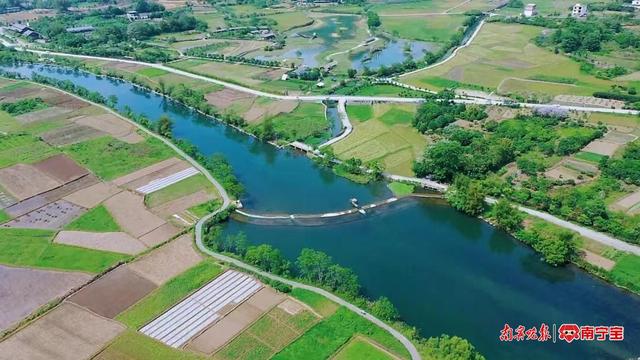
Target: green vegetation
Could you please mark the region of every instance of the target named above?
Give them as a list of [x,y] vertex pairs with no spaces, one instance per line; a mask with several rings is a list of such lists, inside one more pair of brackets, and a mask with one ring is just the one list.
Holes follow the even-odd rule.
[[369,105],[350,105],[346,107],[346,108],[349,119],[361,122],[367,121],[373,117],[373,107]]
[[524,215],[516,208],[510,204],[507,200],[501,199],[492,207],[490,216],[495,220],[497,226],[509,232],[513,232],[518,230],[522,227],[522,223],[524,219]]
[[154,291],[129,309],[117,316],[117,320],[125,324],[133,329],[137,329],[161,314],[169,307],[213,279],[221,273],[222,269],[219,265],[207,260],[205,260],[172,279]]
[[169,74],[169,72],[165,70],[156,68],[146,67],[136,71],[136,73],[140,74],[141,75],[151,77],[155,77],[164,75]]
[[221,207],[222,203],[220,199],[215,199],[192,207],[187,210],[197,217],[201,218],[211,213]]
[[415,189],[414,185],[398,182],[391,182],[393,183],[388,184],[388,188],[392,191],[395,196],[404,196],[409,195],[413,193]]
[[283,348],[309,328],[317,321],[317,317],[309,311],[303,310],[296,314],[292,315],[285,311],[276,307],[266,314],[244,331],[216,354],[213,359],[222,359],[226,360],[239,359],[267,360],[268,359]]
[[201,174],[197,174],[154,192],[145,196],[145,203],[148,207],[152,208],[197,192],[201,190],[205,190],[211,194],[215,194],[215,189],[213,186],[205,176]]
[[636,292],[640,292],[640,257],[632,254],[626,254],[620,257],[613,268],[610,273],[610,278],[613,282]]
[[259,136],[266,140],[275,140],[282,139],[288,141],[301,141],[313,145],[317,145],[327,140],[330,135],[328,131],[330,126],[329,122],[325,115],[324,106],[320,104],[310,103],[300,103],[292,112],[279,115],[265,121],[255,129]]
[[607,156],[590,152],[587,152],[581,151],[575,154],[576,159],[577,158],[589,162],[596,163],[600,163],[602,160],[607,158]]
[[640,185],[640,141],[634,141],[625,148],[623,155],[621,159],[611,159],[605,162],[602,167],[603,173],[612,177],[622,180],[627,183],[631,184]]
[[0,209],[0,224],[1,224],[10,220],[12,218],[6,212]]
[[107,136],[64,147],[64,151],[81,164],[85,166],[95,174],[104,180],[112,180],[118,177],[168,158],[174,155],[173,151],[158,139],[147,137],[144,142],[129,144]]
[[159,360],[203,360],[207,358],[184,349],[175,349],[165,345],[164,344],[134,330],[129,329],[119,336],[94,358],[95,360],[110,359],[150,360],[148,359]]
[[122,230],[104,205],[99,205],[68,224],[65,228],[66,230],[77,231],[100,232],[117,232]]
[[0,228],[0,263],[10,265],[41,268],[81,271],[93,273],[99,273],[128,257],[125,255],[88,249],[73,246],[51,243],[55,232],[46,230],[26,229]]
[[470,215],[476,216],[482,214],[484,210],[486,193],[479,182],[471,179],[463,175],[459,175],[455,179],[454,183],[450,186],[445,195],[446,198],[450,205],[454,208]]
[[372,161],[377,161],[389,172],[402,175],[413,176],[412,165],[414,160],[420,156],[427,144],[427,139],[411,126],[410,122],[416,109],[415,105],[401,104],[375,104],[371,106],[358,106],[350,105],[346,108],[351,119],[353,114],[356,121],[352,121],[353,131],[350,136],[333,145],[336,156],[343,160],[354,158],[362,160],[365,164]]
[[27,99],[23,99],[15,102],[8,103],[4,103],[0,104],[0,110],[5,111],[11,115],[15,116],[47,108],[48,104],[44,102],[41,98],[31,98]]
[[554,266],[562,265],[572,260],[575,256],[577,252],[577,246],[575,237],[573,233],[567,230],[553,226],[549,226],[543,220],[534,220],[532,225],[526,229],[518,231],[515,235],[518,239],[531,246],[538,252],[542,254],[546,262]]
[[295,288],[291,291],[290,295],[308,305],[315,311],[324,317],[332,315],[338,308],[338,305],[327,298],[323,296],[313,292],[303,289],[299,288]]
[[345,308],[341,307],[332,315],[316,325],[290,345],[274,356],[273,360],[296,359],[327,359],[356,334],[364,335],[372,339],[402,357],[409,358],[404,346],[400,343],[388,333],[375,325],[349,310]]
[[333,358],[335,360],[392,360],[394,358],[388,354],[361,337],[357,337],[347,343]]
[[434,42],[446,42],[464,25],[466,18],[464,15],[444,15],[440,16],[431,16],[427,17],[421,16],[412,16],[384,17],[382,23],[382,28],[400,38]]
[[33,163],[42,160],[58,153],[58,151],[34,136],[26,134],[18,134],[0,135],[0,168],[4,168],[19,163]]

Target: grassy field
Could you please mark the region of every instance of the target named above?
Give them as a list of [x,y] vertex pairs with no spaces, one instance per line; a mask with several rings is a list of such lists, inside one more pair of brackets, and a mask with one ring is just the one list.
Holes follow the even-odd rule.
[[276,132],[282,134],[289,139],[297,139],[312,145],[316,145],[321,143],[330,137],[328,130],[330,126],[330,122],[325,116],[325,109],[322,104],[312,103],[300,103],[292,112],[285,114],[279,115],[273,118],[273,125]]
[[384,360],[395,359],[388,354],[361,337],[357,337],[348,342],[332,359],[335,360]]
[[410,125],[415,109],[415,105],[374,104],[369,119],[364,117],[370,114],[360,107],[350,110],[351,106],[347,106],[347,112],[356,114],[352,122],[354,129],[352,134],[345,139],[333,145],[334,151],[339,158],[344,159],[355,157],[365,161],[377,160],[381,161],[389,172],[402,175],[413,175],[412,166],[413,161],[422,154],[427,144],[426,138],[420,134]]
[[197,174],[157,191],[145,196],[145,204],[149,207],[155,207],[176,199],[192,194],[201,190],[205,190],[209,193],[214,194],[216,191],[213,185],[207,180],[205,176],[201,174]]
[[350,120],[355,120],[359,122],[363,122],[368,120],[373,117],[373,108],[369,105],[351,105],[346,108],[348,116]]
[[438,15],[436,16],[409,16],[387,17],[381,18],[382,24],[382,28],[386,31],[400,38],[433,42],[447,42],[463,24],[466,17],[463,15]]
[[119,226],[104,205],[99,205],[68,224],[65,228],[66,230],[96,232],[116,232],[121,231]]
[[50,146],[36,137],[28,134],[14,134],[4,136],[0,134],[0,168],[6,167],[20,163],[33,163],[42,160],[58,153],[56,149]]
[[436,13],[440,13],[450,9],[450,12],[457,12],[471,10],[471,9],[486,10],[495,6],[492,1],[486,0],[475,0],[467,5],[464,0],[418,0],[416,1],[407,1],[379,2],[372,6],[372,10],[385,17],[385,15],[402,15],[413,14]]
[[139,360],[193,360],[206,359],[206,357],[181,349],[181,350],[172,348],[161,343],[134,330],[127,330],[117,338],[96,356],[91,359],[98,360],[114,360],[118,359]]
[[338,308],[338,305],[325,297],[310,291],[298,288],[294,288],[290,294],[293,297],[299,300],[308,305],[315,311],[324,317],[332,315]]
[[188,209],[188,211],[197,217],[200,218],[212,212],[216,209],[220,207],[222,203],[220,199],[215,199],[205,203],[194,206]]
[[116,317],[116,319],[133,329],[138,329],[165,311],[169,307],[216,277],[222,272],[222,268],[218,265],[210,261],[205,260],[181,274],[172,279],[154,291],[138,303]]
[[198,19],[203,21],[207,23],[209,30],[214,30],[220,27],[221,28],[226,26],[223,13],[197,13],[193,15]]
[[[591,95],[594,91],[607,90],[615,82],[596,78],[581,72],[578,63],[562,55],[555,54],[532,43],[532,39],[541,32],[543,28],[514,24],[487,23],[481,30],[470,46],[459,51],[455,58],[439,66],[412,74],[401,79],[406,83],[434,90],[441,90],[445,82],[450,81],[484,87],[488,89],[496,89],[503,94],[515,93],[525,96],[534,94],[540,97],[551,97],[558,94]],[[550,78],[570,78],[575,80],[575,84],[570,84],[528,80],[541,77]]]
[[288,12],[270,15],[266,16],[267,18],[275,20],[277,24],[275,28],[279,31],[285,31],[295,27],[299,27],[309,23],[312,19],[306,16],[305,12],[301,11],[294,11],[292,12]]
[[64,151],[72,157],[76,161],[85,166],[95,174],[104,180],[110,180],[129,173],[168,158],[174,155],[172,150],[159,140],[151,137],[146,138],[144,142],[133,144],[129,144],[113,138],[106,136],[65,147]]
[[161,69],[153,68],[149,67],[145,67],[135,72],[137,73],[144,76],[151,77],[155,77],[165,75],[169,73],[168,71]]
[[408,354],[402,344],[385,331],[344,307],[340,307],[334,314],[320,322],[290,345],[274,356],[274,360],[292,359],[319,360],[327,359],[356,334],[360,334],[369,337],[403,358],[409,358]]
[[616,283],[631,289],[637,292],[640,291],[640,257],[632,254],[625,254],[617,261],[615,266],[611,271],[610,276],[614,281]]
[[606,157],[606,156],[590,152],[586,152],[582,151],[575,154],[575,158],[576,158],[589,162],[598,164],[602,159]]
[[276,307],[262,317],[236,338],[215,354],[214,359],[223,360],[235,360],[246,359],[257,360],[262,359],[266,360],[281,350],[299,336],[316,323],[318,319],[312,312],[305,310],[293,315],[281,309]]
[[388,183],[388,188],[392,191],[395,196],[405,196],[411,194],[412,194],[415,189],[416,188],[412,185],[399,182],[393,182],[389,184]]
[[93,273],[99,273],[127,257],[126,255],[52,243],[55,232],[46,230],[0,228],[0,263],[9,265],[79,271]]
[[11,219],[11,216],[10,216],[4,211],[0,209],[0,224],[6,222]]

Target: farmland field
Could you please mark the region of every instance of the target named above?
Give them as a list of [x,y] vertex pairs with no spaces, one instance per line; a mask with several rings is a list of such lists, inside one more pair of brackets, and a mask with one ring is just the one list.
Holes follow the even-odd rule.
[[202,174],[198,174],[187,178],[162,189],[154,192],[145,196],[145,202],[148,207],[152,208],[164,204],[168,202],[199,191],[205,189],[208,193],[215,194],[215,189],[211,183]]
[[475,0],[471,2],[467,2],[463,0],[419,0],[417,1],[396,1],[387,3],[381,1],[372,6],[372,10],[384,17],[394,15],[420,14],[435,13],[441,13],[450,9],[450,13],[462,12],[473,9],[482,10],[486,10],[494,7],[497,2],[490,0]]
[[76,219],[65,227],[66,230],[78,231],[101,232],[114,232],[121,231],[120,228],[104,205],[99,205]]
[[[578,63],[562,55],[555,54],[532,43],[532,39],[543,30],[538,27],[510,24],[486,23],[470,46],[459,51],[456,57],[444,64],[403,77],[402,81],[409,84],[434,90],[443,89],[443,82],[450,81],[495,89],[504,94],[515,93],[523,95],[553,96],[558,94],[591,95],[595,91],[608,89],[616,82],[597,78],[581,72]],[[553,78],[568,78],[575,79],[575,84],[571,84],[532,80],[540,77]]]
[[34,136],[26,134],[16,134],[14,135],[0,136],[0,168],[7,167],[19,163],[33,163],[49,157],[59,152]]
[[157,360],[204,360],[206,357],[187,351],[174,349],[133,330],[127,330],[117,338],[108,346],[97,355],[93,360],[115,360],[119,359],[142,360],[150,359]]
[[321,143],[329,138],[328,130],[331,125],[325,116],[325,110],[323,104],[309,103],[300,103],[291,113],[279,115],[273,118],[273,125],[276,132],[283,134],[288,138],[301,140],[312,145]]
[[116,319],[134,329],[137,329],[164,312],[167,308],[176,303],[184,297],[219,275],[222,271],[220,266],[209,261],[204,261],[199,264],[191,268],[170,280],[138,303],[123,313],[119,315]]
[[351,106],[346,107],[349,114],[356,112],[356,116],[352,124],[354,128],[353,133],[345,139],[333,145],[334,151],[339,158],[346,159],[353,157],[359,158],[366,162],[373,160],[380,160],[389,172],[404,175],[413,175],[412,164],[417,157],[421,156],[427,144],[427,139],[416,131],[411,125],[412,118],[415,111],[415,106],[408,105],[374,104],[371,116],[367,119],[363,118],[368,114],[357,106],[354,110],[349,110]]
[[357,337],[348,343],[334,356],[333,360],[384,360],[393,359],[393,357],[389,355],[363,338]]
[[23,229],[4,229],[0,230],[0,263],[11,265],[55,269],[83,271],[93,273],[98,273],[113,265],[117,262],[126,259],[125,255],[70,246],[51,243],[54,232],[45,230]]
[[382,28],[392,34],[400,38],[425,41],[438,42],[445,42],[449,40],[462,25],[465,19],[465,15],[440,15],[426,17],[422,16],[382,17]]
[[143,142],[135,144],[130,144],[108,137],[103,137],[69,146],[63,149],[79,163],[85,166],[95,174],[105,180],[111,180],[157,162],[167,159],[173,156],[173,151],[164,145],[160,140],[153,138],[148,138]]

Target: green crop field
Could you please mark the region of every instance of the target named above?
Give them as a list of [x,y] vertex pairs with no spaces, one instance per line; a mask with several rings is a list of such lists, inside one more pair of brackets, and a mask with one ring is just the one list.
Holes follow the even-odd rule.
[[306,16],[306,14],[302,11],[295,11],[291,12],[287,12],[265,16],[268,18],[277,21],[276,29],[279,31],[285,31],[295,27],[299,27],[311,22],[312,19]]
[[369,105],[351,105],[346,108],[349,119],[361,122],[367,121],[373,117],[373,108]]
[[64,148],[64,151],[81,164],[85,166],[95,174],[104,180],[111,180],[139,169],[153,164],[166,159],[174,155],[173,151],[158,139],[149,137],[143,142],[132,144],[126,143],[108,136],[106,136],[84,142],[71,145]]
[[294,288],[290,294],[293,297],[299,300],[308,305],[315,311],[321,315],[325,317],[331,315],[338,309],[338,305],[325,297],[310,291],[298,288]]
[[393,192],[395,196],[405,196],[411,194],[412,194],[415,189],[416,188],[412,185],[399,182],[393,182],[389,184],[388,183],[388,188]]
[[[402,15],[413,14],[436,13],[440,13],[463,4],[465,0],[418,0],[416,1],[403,1],[381,2],[374,5],[370,8],[384,17],[386,15]],[[487,8],[486,4],[490,2],[489,0],[480,0],[478,1],[473,1],[475,6]]]
[[[359,158],[366,162],[373,160],[381,161],[385,166],[386,170],[391,173],[409,176],[413,175],[412,164],[415,159],[421,156],[427,144],[426,138],[410,125],[416,109],[414,105],[373,104],[372,118],[362,121],[363,117],[358,118],[359,121],[352,121],[354,129],[352,134],[345,139],[333,145],[334,151],[339,158],[346,159],[353,157]],[[364,110],[359,115],[365,116]]]
[[56,149],[50,146],[36,137],[28,134],[15,134],[11,135],[0,135],[0,168],[6,167],[20,163],[33,163],[42,160],[58,153]]
[[[400,78],[403,82],[432,90],[440,90],[448,80],[496,90],[503,94],[516,93],[522,95],[536,94],[537,96],[546,97],[562,94],[581,95],[592,95],[593,91],[607,90],[616,82],[597,78],[581,72],[579,64],[567,57],[536,46],[532,41],[543,29],[539,27],[511,24],[486,23],[471,45],[459,51],[453,59],[441,65]],[[543,76],[549,78],[576,79],[576,84],[559,83],[531,80]]]
[[582,160],[593,163],[599,163],[602,159],[606,157],[606,156],[590,152],[586,152],[582,151],[575,154],[575,157]]
[[223,360],[233,360],[248,359],[255,360],[262,359],[266,360],[282,349],[316,323],[318,319],[311,311],[304,310],[294,315],[289,314],[285,311],[275,307],[262,317],[241,334],[214,355],[214,359]]
[[135,72],[137,73],[144,76],[151,77],[155,77],[164,75],[168,74],[168,71],[161,69],[154,68],[150,67],[145,67]]
[[121,231],[119,226],[104,205],[99,205],[68,224],[65,228],[65,230],[77,231],[100,232],[116,232]]
[[611,271],[610,275],[614,282],[635,291],[640,291],[640,256],[629,254],[625,254],[617,261],[615,266]]
[[79,271],[94,273],[98,273],[110,267],[119,261],[126,259],[126,255],[88,249],[73,246],[51,243],[55,232],[46,230],[0,228],[0,263],[9,265]]
[[369,342],[363,338],[357,337],[345,345],[333,358],[333,360],[393,360],[394,358]]
[[222,272],[222,268],[218,265],[210,261],[205,260],[172,279],[154,291],[139,302],[124,312],[118,315],[116,319],[133,329],[137,329],[161,314],[169,307],[176,303],[189,294],[215,278]]
[[273,125],[276,132],[283,134],[288,138],[301,140],[308,144],[315,145],[319,144],[328,139],[330,135],[328,131],[330,126],[329,120],[325,117],[325,109],[322,104],[312,103],[300,103],[292,112],[276,116],[273,118]]
[[11,219],[11,216],[9,215],[4,211],[0,209],[0,224],[6,222]]
[[315,360],[313,359],[323,360],[328,358],[333,354],[356,334],[360,334],[369,337],[386,348],[404,358],[410,358],[404,346],[388,333],[375,325],[349,310],[341,306],[334,314],[320,322],[295,341],[273,357],[274,360],[296,359]]
[[126,330],[96,356],[91,359],[96,360],[113,360],[118,359],[141,360],[203,360],[207,357],[182,349],[175,349],[133,330]]
[[173,200],[192,194],[201,190],[204,190],[213,195],[216,191],[214,187],[203,174],[197,174],[157,191],[145,196],[145,203],[147,206],[152,208],[166,203]]
[[381,18],[382,24],[382,28],[395,36],[406,39],[436,42],[447,42],[463,24],[466,17],[463,15],[435,15],[433,16],[411,16],[385,17]]

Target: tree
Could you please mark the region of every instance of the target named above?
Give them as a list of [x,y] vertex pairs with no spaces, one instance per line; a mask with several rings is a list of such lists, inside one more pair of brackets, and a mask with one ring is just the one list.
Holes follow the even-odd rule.
[[383,177],[384,171],[385,169],[384,164],[377,160],[373,160],[367,163],[367,167],[372,178],[375,181],[381,180]]
[[521,212],[511,205],[507,200],[501,199],[494,205],[493,210],[493,216],[496,220],[497,226],[510,232],[513,232],[521,228],[524,217]]
[[397,320],[399,317],[399,313],[397,309],[390,300],[386,297],[382,296],[373,302],[371,306],[371,313],[382,320],[391,321]]
[[360,290],[360,284],[357,275],[352,270],[336,264],[334,264],[329,267],[325,285],[334,291],[340,292],[349,296],[354,297],[358,295]]
[[356,74],[357,74],[357,70],[352,68],[347,70],[347,74],[349,78],[355,78]]
[[118,100],[117,96],[112,94],[113,95],[109,95],[107,99],[107,105],[112,108],[115,108],[118,102]]
[[424,161],[414,163],[414,170],[417,176],[423,177],[429,175],[435,180],[440,181],[450,181],[457,174],[461,171],[464,152],[464,148],[459,142],[455,141],[443,140],[429,147],[425,152]]
[[267,244],[263,244],[258,246],[250,246],[247,250],[245,256],[245,260],[249,263],[258,267],[268,272],[271,272],[277,274],[286,274],[289,272],[290,264],[283,256],[280,251]]
[[453,185],[449,187],[445,196],[447,200],[454,208],[470,215],[476,216],[481,214],[484,209],[484,201],[486,194],[479,181],[474,181],[463,175],[456,177]]
[[367,14],[367,23],[369,28],[372,29],[379,27],[381,24],[380,18],[379,18],[378,14],[372,11],[368,11]]
[[172,138],[173,134],[172,135],[173,129],[173,123],[171,119],[166,115],[162,115],[158,121],[157,129],[157,133],[164,137],[168,138]]
[[311,249],[305,248],[301,252],[296,261],[296,265],[300,276],[304,279],[322,284],[326,281],[328,274],[329,267],[332,265],[332,258],[323,252]]
[[466,340],[455,336],[441,335],[443,336],[428,339],[428,340],[419,344],[420,352],[429,355],[429,359],[440,360],[485,360],[485,358],[475,349],[473,345]]
[[270,118],[264,121],[260,135],[261,139],[268,141],[274,140],[276,137],[276,132],[274,127],[273,120]]
[[546,262],[554,266],[562,265],[568,262],[574,254],[576,249],[576,246],[573,240],[573,234],[567,231],[562,231],[555,236],[546,237],[542,236],[533,245],[534,249],[542,254]]

